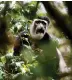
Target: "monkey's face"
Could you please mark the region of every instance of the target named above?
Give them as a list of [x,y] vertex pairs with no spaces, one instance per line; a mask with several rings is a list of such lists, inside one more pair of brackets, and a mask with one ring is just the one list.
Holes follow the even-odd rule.
[[32,38],[38,40],[42,39],[47,31],[48,24],[47,21],[39,19],[34,19],[34,20],[31,26],[30,27],[30,34]]

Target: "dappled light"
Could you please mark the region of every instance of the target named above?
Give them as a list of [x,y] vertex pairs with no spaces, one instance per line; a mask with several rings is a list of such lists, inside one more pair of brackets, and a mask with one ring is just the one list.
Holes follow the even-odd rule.
[[72,18],[71,7],[69,6],[70,4],[69,2],[61,1],[0,1],[0,80],[72,80]]

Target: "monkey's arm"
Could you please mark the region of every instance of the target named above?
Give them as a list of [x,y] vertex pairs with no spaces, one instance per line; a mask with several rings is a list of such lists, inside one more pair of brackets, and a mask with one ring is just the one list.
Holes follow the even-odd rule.
[[14,56],[19,56],[21,50],[22,44],[21,46],[21,41],[19,36],[17,36],[14,43],[14,54],[13,52]]
[[27,32],[23,31],[19,33],[19,36],[18,34],[15,40],[14,47],[14,56],[19,56],[22,50],[23,49],[27,47],[25,45],[29,46],[29,36]]

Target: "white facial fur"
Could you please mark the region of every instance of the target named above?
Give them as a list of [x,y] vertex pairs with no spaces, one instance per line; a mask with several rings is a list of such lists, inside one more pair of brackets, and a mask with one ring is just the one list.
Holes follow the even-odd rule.
[[[31,25],[30,28],[30,34],[33,39],[38,40],[42,39],[47,31],[48,29],[47,30],[48,25],[47,21],[40,19],[34,19],[34,20]],[[44,28],[44,26],[41,22],[40,24],[36,26],[35,31],[34,29],[35,25],[35,21],[39,21],[37,20],[44,21],[46,24],[46,28]],[[37,33],[39,34],[36,33],[37,29],[40,29],[41,27],[44,31],[44,33]]]

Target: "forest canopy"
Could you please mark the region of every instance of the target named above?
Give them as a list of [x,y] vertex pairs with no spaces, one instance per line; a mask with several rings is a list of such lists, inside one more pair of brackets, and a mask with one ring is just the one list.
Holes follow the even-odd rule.
[[[72,61],[72,55],[71,51],[72,47],[71,44],[72,46],[72,1],[0,1],[0,80],[71,80],[72,78],[72,64],[71,59]],[[28,41],[29,40],[24,38],[26,37],[22,37],[23,40],[26,40],[26,42],[28,42],[29,45],[22,44],[22,50],[20,51],[20,55],[16,56],[13,55],[14,51],[14,49],[15,41],[19,34],[22,32],[30,37],[31,36],[29,30],[30,30],[30,26],[33,20],[36,19],[42,16],[47,16],[50,22],[47,31],[50,37],[50,42],[48,39],[48,44],[44,44],[41,46],[43,46],[45,50],[42,54],[43,49],[42,51],[40,48],[36,48],[32,49],[32,44],[31,46],[30,42],[32,39],[29,41]],[[57,52],[61,53],[63,59],[67,68],[64,72],[61,72],[59,69],[61,68],[59,67],[60,61],[56,50],[58,47],[59,51]],[[16,43],[16,46],[20,44]],[[64,65],[63,62],[61,66]],[[17,52],[16,54],[18,54]]]

